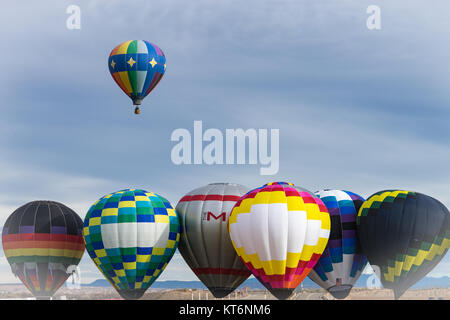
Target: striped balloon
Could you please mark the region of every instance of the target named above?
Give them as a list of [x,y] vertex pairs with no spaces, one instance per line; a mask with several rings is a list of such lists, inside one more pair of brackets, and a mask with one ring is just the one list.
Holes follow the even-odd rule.
[[114,80],[119,86],[132,100],[134,105],[140,105],[142,101],[157,85],[164,75],[166,68],[166,59],[162,50],[155,45],[143,40],[129,40],[117,46],[111,52],[108,61],[109,70]]
[[296,287],[300,284],[314,266],[325,248],[328,240],[330,229],[330,219],[327,209],[321,200],[312,193],[304,189],[296,187],[292,183],[274,182],[253,190],[244,195],[236,204],[232,211],[229,221],[229,229],[231,240],[238,254],[255,277],[275,296],[280,299],[287,299]]
[[2,232],[2,241],[4,252],[14,274],[19,278],[36,298],[49,299],[67,279],[71,274],[73,267],[77,266],[83,255],[85,247],[82,232],[83,223],[80,217],[72,210],[61,203],[50,201],[33,201],[15,210],[7,219]]
[[180,217],[181,231],[179,250],[185,261],[197,276],[208,288],[216,298],[222,298],[232,292],[244,281],[248,278],[251,274],[235,252],[228,233],[227,224],[232,208],[241,197],[249,190],[242,185],[227,183],[214,183],[194,190],[185,195],[178,203],[176,210]]
[[364,201],[362,197],[349,191],[335,190],[322,190],[315,193],[323,201],[329,212],[331,221],[331,228],[330,237],[327,246],[318,262],[308,276],[319,285],[330,292],[335,298],[342,299],[348,296],[353,286],[361,274],[367,263],[367,259],[362,253],[356,230],[356,220],[359,209]]

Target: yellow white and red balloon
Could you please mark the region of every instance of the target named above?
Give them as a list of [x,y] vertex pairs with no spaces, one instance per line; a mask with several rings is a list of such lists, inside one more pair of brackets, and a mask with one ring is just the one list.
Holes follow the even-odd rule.
[[325,248],[330,234],[330,218],[327,208],[319,198],[309,191],[295,186],[291,183],[281,182],[272,182],[249,192],[240,199],[233,208],[229,221],[229,231],[233,246],[247,267],[260,282],[275,296],[280,299],[287,299],[308,274],[317,262]]

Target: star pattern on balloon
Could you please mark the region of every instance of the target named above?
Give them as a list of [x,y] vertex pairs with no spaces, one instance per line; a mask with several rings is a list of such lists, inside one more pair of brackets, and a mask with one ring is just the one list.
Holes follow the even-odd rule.
[[127,64],[131,65],[130,66],[130,67],[134,67],[133,66],[136,62],[131,56],[130,58],[127,62]]
[[154,68],[157,63],[155,59],[154,58],[148,63],[152,65],[152,68]]
[[116,64],[114,60],[112,60],[110,65],[112,65],[110,66],[114,69]]

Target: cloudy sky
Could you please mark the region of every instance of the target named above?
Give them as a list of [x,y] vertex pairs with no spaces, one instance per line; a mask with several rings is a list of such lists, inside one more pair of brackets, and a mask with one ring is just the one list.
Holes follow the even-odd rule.
[[[367,197],[380,189],[405,188],[422,192],[450,205],[450,172],[447,167],[450,156],[450,63],[449,1],[435,1],[432,6],[423,1],[408,1],[252,0],[183,1],[177,0],[27,1],[4,0],[0,12],[0,30],[2,70],[0,74],[0,227],[14,209],[31,200],[48,199],[59,201],[73,208],[83,218],[91,204],[105,194],[129,187],[138,187],[164,195],[174,204],[188,191],[211,182],[236,182],[252,188],[276,180],[289,181],[311,190],[326,188],[347,189]],[[259,165],[174,165],[169,157],[175,142],[170,141],[171,133],[178,128],[185,128],[192,132],[194,120],[202,120],[204,129],[263,128],[280,130],[280,169],[275,176],[260,176]],[[128,39],[146,39],[161,47],[167,58],[167,72],[159,86],[144,102],[141,116],[134,115],[130,99],[114,84],[107,67],[107,58],[112,48]],[[193,280],[194,276],[177,253],[160,279]],[[71,3],[81,7],[81,30],[66,29],[66,9]],[[368,30],[366,8],[373,3],[381,7],[381,30]],[[102,277],[86,254],[81,263],[83,283]],[[16,282],[3,255],[0,259],[0,282]],[[450,277],[450,257],[446,257],[430,275]]]

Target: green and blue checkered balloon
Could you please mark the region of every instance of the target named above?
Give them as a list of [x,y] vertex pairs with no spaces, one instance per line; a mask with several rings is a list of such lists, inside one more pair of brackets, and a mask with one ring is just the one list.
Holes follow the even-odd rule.
[[180,234],[180,228],[178,216],[175,210],[168,200],[154,193],[136,189],[127,189],[104,196],[91,206],[85,218],[83,233],[88,253],[101,272],[124,299],[139,299],[163,271],[171,259],[178,245]]

